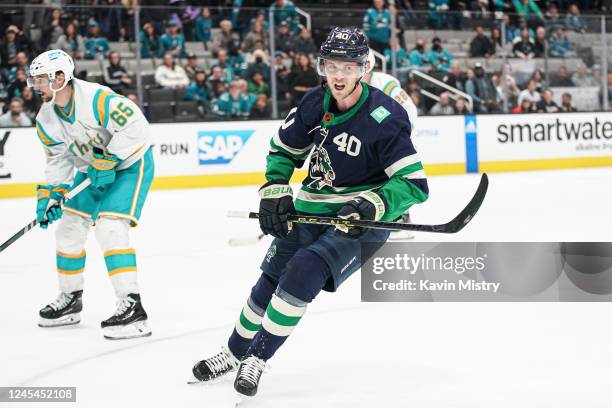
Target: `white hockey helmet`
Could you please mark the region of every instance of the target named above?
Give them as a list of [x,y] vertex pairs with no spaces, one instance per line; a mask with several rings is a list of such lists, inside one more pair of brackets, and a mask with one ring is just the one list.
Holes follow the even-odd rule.
[[368,53],[367,60],[369,66],[366,69],[366,73],[372,72],[374,68],[376,63],[375,56],[371,48],[370,49]]
[[64,73],[65,81],[64,86],[72,79],[74,78],[74,63],[72,58],[65,52],[61,50],[56,49],[47,51],[37,56],[32,62],[29,67],[28,84],[30,87],[34,87],[34,77],[47,74],[50,83],[54,83],[56,72],[60,71]]

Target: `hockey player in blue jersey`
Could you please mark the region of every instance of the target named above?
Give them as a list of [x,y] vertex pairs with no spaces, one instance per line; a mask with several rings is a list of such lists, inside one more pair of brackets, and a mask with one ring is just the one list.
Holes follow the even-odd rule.
[[[219,353],[196,364],[192,372],[198,381],[208,381],[238,369],[234,387],[241,394],[252,396],[256,394],[260,378],[266,363],[282,345],[301,319],[307,308],[321,290],[334,291],[374,253],[362,254],[362,243],[373,243],[366,248],[380,248],[388,238],[390,231],[287,223],[288,215],[296,213],[338,216],[344,218],[391,221],[398,219],[410,207],[427,199],[428,189],[423,167],[410,138],[411,126],[406,110],[389,96],[361,81],[367,69],[368,43],[362,31],[352,28],[334,28],[321,47],[317,70],[325,83],[308,92],[290,113],[271,141],[266,170],[267,182],[260,189],[260,226],[263,232],[275,237],[261,265],[262,273],[249,296],[225,348]],[[300,167],[310,153],[309,172],[294,202],[292,190],[288,183],[296,167]]]

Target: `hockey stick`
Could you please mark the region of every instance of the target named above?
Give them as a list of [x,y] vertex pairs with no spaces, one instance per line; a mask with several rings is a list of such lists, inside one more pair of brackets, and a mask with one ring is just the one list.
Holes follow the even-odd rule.
[[[376,229],[397,230],[406,230],[437,233],[457,233],[466,225],[470,222],[480,207],[486,195],[488,188],[488,178],[487,174],[483,173],[478,187],[473,197],[464,209],[452,220],[447,223],[435,225],[412,224],[408,224],[393,222],[386,222],[367,220],[344,219],[332,217],[324,217],[313,215],[309,216],[301,215],[290,215],[288,219],[292,222],[310,224],[328,225],[332,226],[341,225],[348,227],[360,227]],[[259,214],[254,212],[230,211],[228,217],[240,218],[259,219]]]
[[261,232],[258,236],[244,237],[236,237],[232,238],[227,242],[231,246],[243,246],[255,244],[262,240],[265,235]]
[[[37,225],[38,225],[37,219],[35,219],[27,225],[10,238],[0,246],[0,252],[3,251]],[[91,180],[87,178],[77,186],[69,192],[61,199],[59,203],[50,203],[51,205],[49,207],[53,205],[58,204],[62,206],[68,201],[85,189],[91,184]]]

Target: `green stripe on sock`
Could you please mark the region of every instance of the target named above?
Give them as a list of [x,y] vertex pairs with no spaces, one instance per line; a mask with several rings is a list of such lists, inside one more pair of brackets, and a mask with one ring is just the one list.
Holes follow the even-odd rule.
[[275,309],[270,302],[267,309],[266,313],[269,319],[273,322],[279,325],[284,326],[296,326],[300,320],[302,316],[287,316],[280,312]]
[[241,325],[246,329],[250,331],[259,331],[261,327],[261,324],[257,324],[253,323],[247,319],[247,318],[244,314],[244,312],[241,312],[239,320]]

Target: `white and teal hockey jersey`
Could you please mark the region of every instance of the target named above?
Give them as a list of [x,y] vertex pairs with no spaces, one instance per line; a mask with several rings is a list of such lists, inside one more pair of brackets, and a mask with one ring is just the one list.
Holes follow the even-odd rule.
[[391,75],[380,72],[372,72],[369,85],[381,90],[402,105],[408,114],[409,119],[412,126],[412,130],[414,131],[418,115],[417,109],[411,98],[402,88],[399,80]]
[[128,168],[142,157],[150,147],[148,122],[139,107],[127,98],[117,94],[105,86],[73,78],[72,93],[69,104],[63,109],[54,104],[48,103],[43,104],[36,118],[36,133],[44,148],[47,156],[46,183],[51,184],[72,184],[75,167],[78,171],[85,172],[92,160],[92,147],[100,148],[108,154],[116,155],[122,161],[117,170]]

